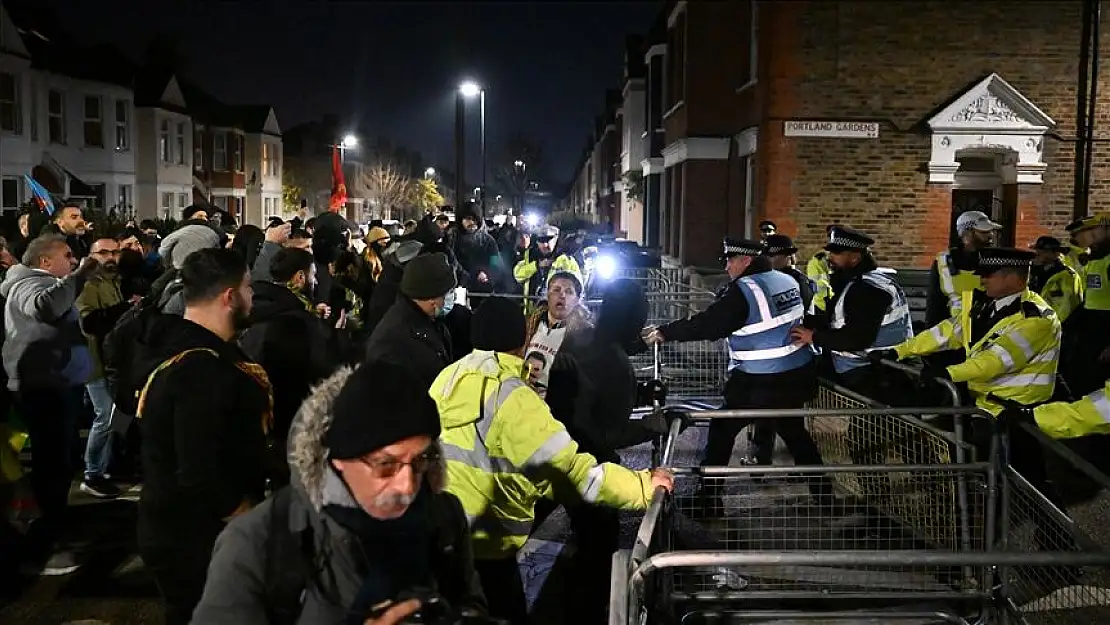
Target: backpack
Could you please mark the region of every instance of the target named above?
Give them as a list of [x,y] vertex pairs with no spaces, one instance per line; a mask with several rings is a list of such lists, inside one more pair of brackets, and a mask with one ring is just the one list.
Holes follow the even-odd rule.
[[135,359],[139,341],[144,330],[154,316],[160,314],[157,298],[152,296],[146,296],[139,304],[128,309],[117,321],[111,332],[105,338],[103,344],[103,362],[105,374],[115,406],[123,413],[129,415],[136,415],[139,394],[147,378],[135,369]]

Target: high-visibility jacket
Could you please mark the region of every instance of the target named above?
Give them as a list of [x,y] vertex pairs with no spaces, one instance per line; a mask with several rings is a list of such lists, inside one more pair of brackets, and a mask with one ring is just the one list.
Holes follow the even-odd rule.
[[940,253],[936,258],[936,263],[941,291],[948,300],[950,316],[956,316],[963,304],[963,293],[977,290],[982,290],[980,277],[970,270],[957,270],[951,249]]
[[[525,296],[542,294],[542,286],[533,293],[531,288],[534,276],[540,271],[537,259],[530,258],[532,250],[526,250],[522,259],[513,268],[514,279],[523,286]],[[551,266],[547,270],[541,285],[545,282],[547,277],[553,273],[563,271],[570,272],[581,278],[582,274],[579,264],[573,257],[566,254],[560,254],[555,257]]]
[[1085,286],[1084,291],[1084,307],[1089,310],[1102,311],[1110,311],[1110,255],[1089,260],[1083,269]]
[[844,303],[850,291],[858,281],[863,281],[888,293],[891,298],[891,302],[885,311],[881,324],[875,339],[871,346],[861,352],[852,352],[832,351],[832,362],[837,373],[842,373],[871,364],[867,357],[867,352],[892,348],[905,342],[912,337],[912,320],[908,302],[901,288],[891,277],[873,269],[845,285],[841,294],[836,299],[828,326],[833,329],[842,329],[846,324]]
[[1062,324],[1072,312],[1081,305],[1083,290],[1082,277],[1064,263],[1063,269],[1051,275],[1040,289],[1038,293],[1055,311]]
[[1053,438],[1072,438],[1094,434],[1110,434],[1110,380],[1107,381],[1104,387],[1074,402],[1054,402],[1036,407],[1033,411],[1034,417],[1039,428]]
[[833,297],[830,276],[830,270],[826,253],[818,253],[807,262],[806,275],[814,284],[814,295],[810,307],[810,313],[820,310],[825,310],[826,303]]
[[570,482],[584,501],[627,510],[646,510],[653,492],[649,471],[635,471],[610,463],[599,464],[593,456],[578,452],[578,446],[561,423],[555,420],[545,402],[521,379],[524,363],[520,357],[487,351],[476,351],[444,369],[428,391],[438,405],[442,429],[440,440],[447,465],[447,490],[458,497],[470,523],[475,557],[486,560],[510,556],[524,545],[533,524],[535,500],[550,491],[553,477]]
[[810,346],[794,344],[790,336],[791,329],[801,324],[805,313],[798,282],[790,275],[777,271],[765,271],[737,278],[734,283],[748,303],[748,316],[743,327],[733,332],[727,339],[729,351],[729,371],[736,369],[746,373],[760,375],[781,373],[798,369],[812,362],[815,356]]
[[966,382],[979,408],[997,416],[1004,407],[986,398],[990,394],[1028,406],[1049,400],[1053,393],[1060,349],[1061,325],[1055,313],[1040,296],[1027,289],[1021,295],[1021,306],[1018,311],[998,321],[987,334],[974,344],[970,344],[972,296],[970,291],[965,292],[960,315],[949,319],[919,334],[896,348],[899,359],[924,355],[964,346],[966,361],[946,368],[953,382]]

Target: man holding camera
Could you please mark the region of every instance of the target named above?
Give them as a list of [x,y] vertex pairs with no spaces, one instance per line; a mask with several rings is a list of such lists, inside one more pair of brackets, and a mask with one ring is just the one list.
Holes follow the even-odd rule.
[[372,360],[355,370],[344,368],[320,384],[299,410],[288,442],[291,486],[274,494],[269,500],[232,521],[220,536],[213,552],[205,590],[191,622],[212,625],[349,623],[359,625],[393,625],[415,619],[416,612],[436,623],[435,614],[481,623],[486,604],[475,575],[467,519],[457,498],[443,491],[446,470],[438,441],[440,421],[435,402],[428,396],[426,387],[397,365]]

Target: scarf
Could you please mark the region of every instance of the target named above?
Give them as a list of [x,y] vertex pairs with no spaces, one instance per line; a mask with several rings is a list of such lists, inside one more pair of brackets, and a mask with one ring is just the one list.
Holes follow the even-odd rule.
[[354,625],[363,625],[373,606],[396,599],[402,592],[431,585],[431,568],[429,564],[433,540],[429,517],[432,494],[428,486],[424,484],[404,515],[395,520],[377,520],[361,508],[330,504],[324,506],[323,511],[340,525],[353,534],[361,551],[365,576],[345,622]]
[[316,316],[317,313],[316,308],[310,300],[303,294],[302,290],[298,288],[291,282],[287,282],[285,285],[295,296],[298,300],[305,308],[309,312]]

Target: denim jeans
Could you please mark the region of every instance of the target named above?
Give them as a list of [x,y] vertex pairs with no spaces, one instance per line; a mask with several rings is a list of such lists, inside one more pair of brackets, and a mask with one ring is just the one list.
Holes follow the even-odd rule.
[[112,434],[110,423],[113,406],[112,398],[105,379],[101,378],[87,383],[86,389],[93,406],[95,415],[89,432],[85,456],[85,478],[89,479],[103,476],[107,469],[111,459],[112,443]]

